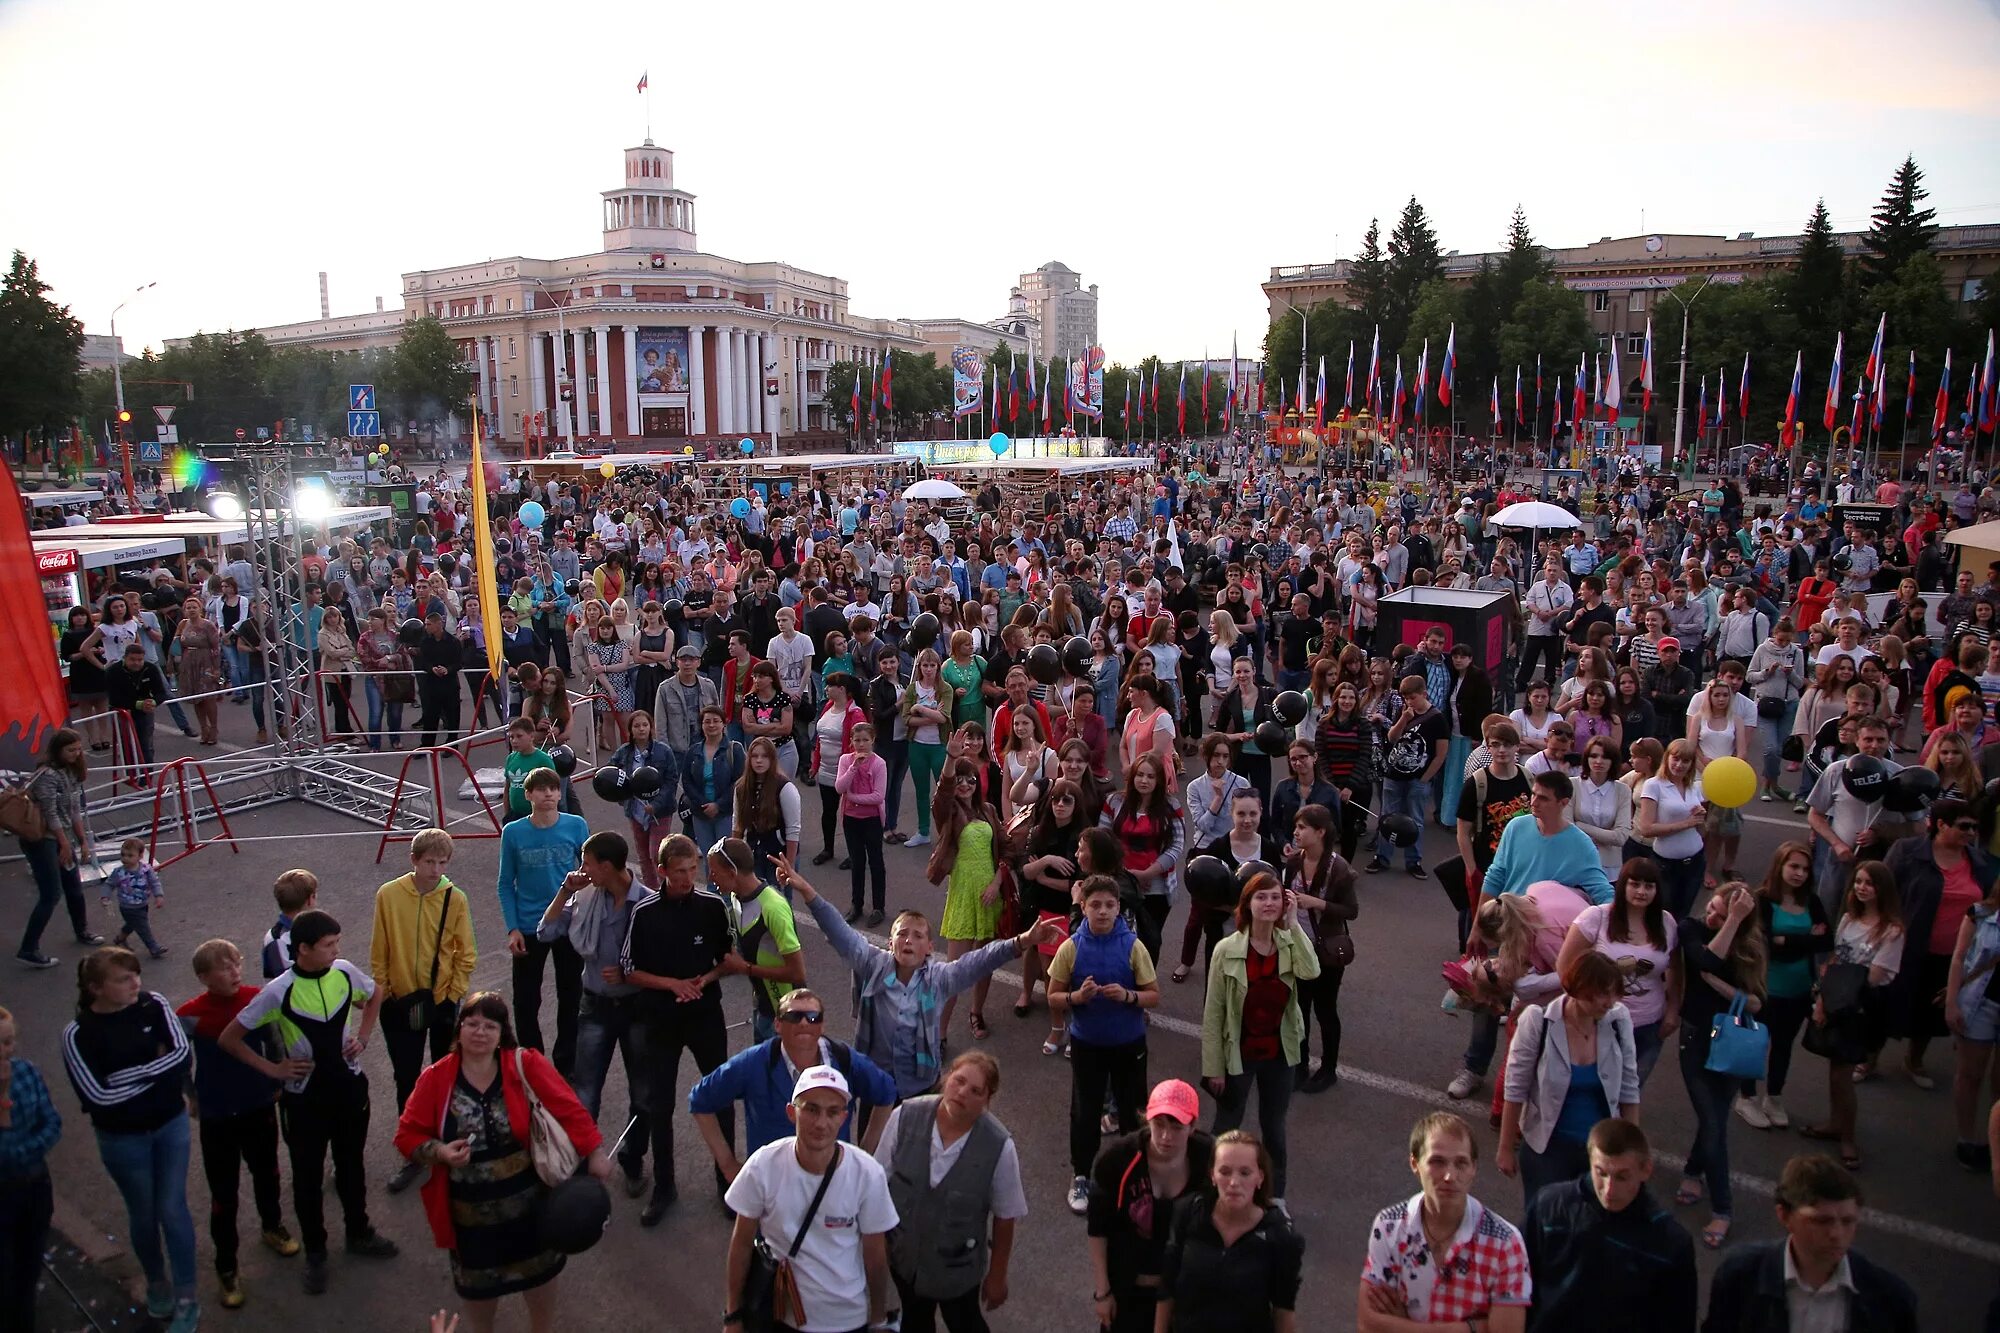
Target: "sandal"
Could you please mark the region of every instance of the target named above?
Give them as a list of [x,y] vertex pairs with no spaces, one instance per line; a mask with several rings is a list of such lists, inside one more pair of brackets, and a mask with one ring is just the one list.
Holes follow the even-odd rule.
[[1687,1206],[1700,1202],[1703,1197],[1703,1187],[1700,1182],[1685,1178],[1676,1191],[1674,1201],[1677,1205]]
[[1703,1245],[1711,1250],[1718,1250],[1727,1241],[1733,1220],[1726,1217],[1718,1217],[1713,1219],[1702,1229],[1701,1238]]
[[1186,982],[1190,974],[1191,969],[1186,964],[1175,966],[1171,974],[1171,980],[1176,984],[1181,984]]
[[969,1027],[975,1040],[985,1040],[989,1035],[988,1027],[983,1015],[975,1012],[969,1015]]
[[1012,1006],[1014,1015],[1018,1018],[1024,1018],[1029,1015],[1033,1007],[1031,994],[1024,993],[1018,1001]]
[[1060,1053],[1063,1049],[1062,1037],[1063,1033],[1061,1029],[1051,1029],[1050,1035],[1041,1045],[1042,1055],[1052,1057]]

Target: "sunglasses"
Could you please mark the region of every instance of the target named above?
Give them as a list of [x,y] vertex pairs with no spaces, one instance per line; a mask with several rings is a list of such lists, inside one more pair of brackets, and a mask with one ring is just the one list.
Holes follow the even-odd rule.
[[1978,827],[1976,821],[1966,820],[1954,821],[1951,826],[1958,831],[1965,833],[1977,833]]
[[821,1025],[824,1020],[824,1011],[786,1011],[775,1016],[780,1024],[794,1025],[802,1024]]

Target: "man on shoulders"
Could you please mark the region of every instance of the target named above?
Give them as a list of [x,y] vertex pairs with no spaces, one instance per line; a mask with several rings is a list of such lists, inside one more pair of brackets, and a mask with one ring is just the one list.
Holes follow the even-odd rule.
[[1696,1325],[1698,1285],[1692,1238],[1645,1186],[1654,1168],[1649,1143],[1638,1125],[1613,1117],[1599,1122],[1590,1133],[1588,1143],[1589,1173],[1575,1180],[1546,1186],[1529,1201],[1522,1229],[1536,1292],[1529,1326],[1537,1333],[1595,1333],[1606,1326],[1606,1310],[1619,1311],[1619,1327],[1637,1333],[1685,1333]]

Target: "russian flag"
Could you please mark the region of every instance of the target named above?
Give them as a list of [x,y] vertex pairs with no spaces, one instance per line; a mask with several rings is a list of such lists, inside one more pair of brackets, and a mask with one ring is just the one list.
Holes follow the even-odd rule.
[[1985,358],[1981,371],[1977,418],[1978,430],[1993,432],[2000,423],[2000,389],[2000,383],[1996,379],[1995,350],[1994,330],[1989,329]]
[[1563,421],[1563,397],[1560,374],[1558,374],[1552,401],[1552,412],[1553,416],[1551,436],[1552,440],[1559,437]]
[[1256,413],[1261,418],[1265,411],[1265,383],[1261,375],[1257,383],[1257,400]]
[[881,404],[880,392],[881,376],[879,370],[871,369],[870,376],[869,417],[871,424],[878,420]]
[[1411,401],[1421,419],[1428,387],[1428,337],[1423,339]]
[[1942,440],[1948,426],[1950,407],[1951,353],[1949,347],[1946,352],[1934,406],[1931,435],[1934,444]]
[[1316,429],[1323,431],[1325,426],[1327,401],[1327,388],[1325,358],[1323,354],[1319,361],[1316,391],[1316,404],[1315,409]]
[[1573,401],[1571,417],[1574,429],[1580,431],[1586,417],[1586,389],[1585,385],[1586,367],[1586,359],[1580,356],[1577,370],[1573,385]]
[[1044,371],[1041,389],[1041,410],[1042,428],[1045,433],[1052,428],[1053,422],[1051,407],[1051,399],[1053,375],[1053,357]]
[[893,413],[892,379],[893,375],[893,351],[885,349],[882,365],[881,384],[882,407],[884,411]]
[[1917,376],[1916,352],[1912,348],[1909,354],[1909,364],[1906,388],[1906,409],[1905,413],[1906,427],[1909,420],[1913,415]]
[[1404,408],[1404,391],[1403,374],[1400,359],[1400,352],[1396,358],[1391,414],[1392,438],[1400,432]]
[[1619,358],[1619,344],[1615,335],[1611,342],[1608,371],[1601,384],[1600,402],[1604,410],[1606,420],[1615,422],[1619,417],[1622,404],[1623,389]]
[[1455,323],[1449,327],[1447,342],[1442,357],[1437,389],[1441,407],[1449,408],[1452,400],[1453,382],[1455,367]]
[[1351,411],[1354,400],[1354,373],[1355,345],[1354,340],[1350,340],[1350,349],[1346,367],[1344,401],[1344,407]]
[[1065,364],[1065,384],[1064,401],[1066,424],[1074,426],[1077,398],[1077,379],[1075,358],[1071,357]]
[[1019,388],[1016,364],[1010,351],[1010,364],[1008,385],[1007,418],[1010,424],[1018,420],[1019,402]]
[[1719,431],[1726,430],[1728,401],[1725,375],[1723,367],[1719,366],[1717,378],[1717,394],[1715,408],[1714,427]]
[[1802,350],[1796,354],[1794,375],[1789,388],[1781,433],[1781,444],[1790,448],[1797,444],[1799,435],[1798,421],[1802,382]]
[[1517,430],[1526,425],[1524,409],[1522,369],[1517,362],[1517,367],[1513,398],[1515,419]]
[[[1179,384],[1177,390],[1176,400],[1177,410],[1177,434],[1185,436],[1186,432],[1185,411],[1186,404],[1185,385],[1185,362],[1180,364]],[[1300,395],[1303,396],[1303,388]]]
[[1493,378],[1490,403],[1493,426],[1496,432],[1502,428],[1502,418],[1498,380],[1497,375]]
[[1877,357],[1873,378],[1870,426],[1879,434],[1882,426],[1884,409],[1886,357]]
[[1823,408],[1823,426],[1829,433],[1835,429],[1838,419],[1839,400],[1841,392],[1841,380],[1844,344],[1844,332],[1837,334]]
[[1708,419],[1706,376],[1700,380],[1696,427],[1698,437],[1706,433],[1709,424]]
[[1739,385],[1739,419],[1747,422],[1750,410],[1750,355],[1746,350]]
[[1877,329],[1864,370],[1864,376],[1867,381],[1872,383],[1882,369],[1884,358],[1883,348],[1886,331],[1886,311],[1879,316]]
[[1372,340],[1367,385],[1367,393],[1371,409],[1379,416],[1380,410],[1379,324],[1375,326]]
[[863,365],[858,360],[854,366],[854,376],[851,388],[850,413],[851,420],[857,427],[860,420],[860,387],[863,375]]
[[[1651,399],[1654,391],[1654,350],[1652,322],[1648,315],[1646,326],[1642,357],[1641,375],[1642,383],[1642,417],[1650,414]],[[1718,401],[1721,401],[1721,381],[1719,376],[1718,381]]]
[[[1201,376],[1201,425],[1202,433],[1206,434],[1209,420],[1208,389],[1210,375],[1206,355],[1204,355]],[[1324,384],[1322,375],[1322,387],[1321,391],[1322,403],[1324,398]]]
[[1538,420],[1543,398],[1543,376],[1542,355],[1537,353],[1537,371],[1535,379],[1535,391],[1534,414]]

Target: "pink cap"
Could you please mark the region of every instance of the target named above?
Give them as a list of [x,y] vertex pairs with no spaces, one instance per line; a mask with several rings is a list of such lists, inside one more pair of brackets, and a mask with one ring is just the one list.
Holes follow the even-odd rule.
[[1656,643],[1656,650],[1664,650],[1670,648],[1676,651],[1680,650],[1682,646],[1677,638],[1670,636],[1664,636]]
[[1191,1125],[1199,1116],[1199,1098],[1193,1087],[1181,1079],[1168,1079],[1155,1086],[1147,1102],[1145,1115],[1148,1120],[1160,1116],[1167,1116],[1184,1125]]

